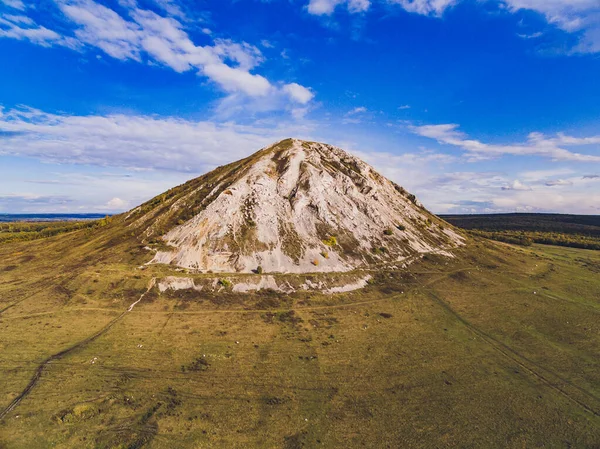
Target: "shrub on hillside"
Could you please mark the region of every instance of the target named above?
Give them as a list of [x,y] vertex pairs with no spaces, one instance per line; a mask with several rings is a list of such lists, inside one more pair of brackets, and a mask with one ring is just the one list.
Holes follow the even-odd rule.
[[329,239],[323,240],[323,243],[328,246],[331,247],[337,245],[337,240],[335,236],[331,236]]

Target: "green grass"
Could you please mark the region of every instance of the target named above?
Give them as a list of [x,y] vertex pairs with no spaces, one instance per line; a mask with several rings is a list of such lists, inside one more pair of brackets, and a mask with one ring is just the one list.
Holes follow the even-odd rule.
[[[186,292],[161,294],[153,287],[129,313],[122,313],[147,290],[150,280],[174,273],[169,267],[136,268],[149,259],[136,239],[114,223],[99,233],[77,232],[30,242],[11,243],[0,246],[0,412],[20,393],[44,360],[71,347],[70,351],[43,367],[39,380],[21,402],[0,421],[0,448],[125,448],[222,447],[226,448],[451,447],[513,448],[532,447],[596,447],[600,438],[600,252],[545,246],[518,247],[476,239],[451,259],[431,255],[403,270],[380,271],[364,290],[338,295],[326,295],[304,292],[286,296],[275,293],[249,294]],[[113,321],[113,326],[93,340],[87,340]]]

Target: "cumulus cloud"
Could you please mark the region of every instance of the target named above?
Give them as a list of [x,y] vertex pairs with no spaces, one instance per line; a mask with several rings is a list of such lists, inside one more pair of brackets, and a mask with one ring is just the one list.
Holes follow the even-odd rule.
[[454,5],[459,0],[387,0],[391,3],[399,5],[408,12],[424,15],[428,15],[441,16],[446,9]]
[[528,34],[517,34],[517,36],[523,39],[535,39],[542,36],[544,34],[541,32],[534,32],[536,33]]
[[40,26],[27,16],[19,15],[5,14],[0,16],[0,37],[21,40],[27,40],[38,45],[48,47],[55,45],[68,47],[74,49],[79,46],[78,42],[72,38],[63,36],[45,27]]
[[495,197],[491,200],[498,212],[522,211],[549,212],[554,212],[582,214],[598,214],[600,211],[600,194],[596,191],[574,190],[576,189],[562,191],[559,193],[553,189],[549,188],[545,190],[523,191],[516,191],[504,196]]
[[128,206],[128,202],[121,199],[117,197],[113,198],[107,202],[106,207],[109,210],[120,211],[125,210]]
[[309,13],[315,15],[330,15],[333,13],[337,6],[343,6],[353,13],[358,13],[367,11],[371,4],[371,0],[310,0],[307,8]]
[[291,83],[283,86],[283,90],[288,96],[296,101],[301,104],[306,104],[312,100],[314,96],[313,92],[309,89],[296,83]]
[[173,0],[154,0],[154,3],[163,9],[168,15],[184,20],[187,18],[184,12],[178,4]]
[[349,116],[360,114],[367,112],[367,108],[362,106],[358,107],[356,107],[347,112],[346,115]]
[[576,173],[573,169],[561,167],[562,168],[541,169],[522,171],[519,174],[519,178],[522,179],[528,183],[539,183],[546,180],[550,179],[554,179],[561,176],[570,176]]
[[[252,124],[219,123],[214,121],[196,121],[165,117],[120,114],[80,116],[52,114],[32,109],[13,110],[0,110],[0,155],[20,156],[61,165],[51,169],[33,183],[26,180],[19,184],[3,182],[8,172],[6,167],[0,164],[0,207],[13,211],[113,211],[127,209],[170,187],[218,166],[242,158],[275,141],[291,136],[335,143],[370,163],[379,171],[417,195],[424,204],[436,212],[507,212],[519,210],[559,211],[573,213],[599,213],[600,193],[597,187],[598,175],[581,173],[565,168],[531,170],[508,174],[500,172],[476,171],[460,157],[424,150],[399,153],[395,144],[393,153],[383,150],[369,137],[362,146],[321,136],[311,122],[266,122],[262,120]],[[93,175],[81,173],[73,164],[85,164],[94,169]],[[546,186],[546,182],[559,179],[570,181],[572,185]],[[82,190],[73,186],[86,186]]]
[[342,121],[343,124],[357,124],[361,123],[363,118],[368,111],[366,107],[360,106],[361,107],[356,107],[346,112],[345,116]]
[[[307,7],[309,13],[316,15],[332,15],[338,6],[346,8],[350,13],[362,13],[367,11],[372,4],[372,0],[310,0]],[[380,0],[383,2],[399,5],[405,10],[412,13],[441,16],[446,9],[456,3],[459,0]]]
[[306,134],[311,130],[304,124],[281,122],[278,126],[268,122],[261,126],[245,126],[232,123],[219,123],[211,121],[192,121],[175,118],[160,118],[148,116],[135,116],[118,114],[108,115],[75,116],[52,114],[33,109],[0,110],[0,155],[25,156],[56,163],[84,164],[141,169],[155,169],[188,172],[202,172],[208,169],[243,157],[270,143],[288,137]]
[[0,0],[0,3],[2,3],[9,7],[13,8],[14,9],[23,10],[25,9],[25,5],[22,0]]
[[457,124],[435,125],[411,126],[410,128],[415,134],[434,139],[440,143],[459,147],[474,159],[490,158],[505,155],[533,155],[545,157],[557,161],[600,162],[600,156],[596,155],[573,152],[562,147],[569,146],[580,146],[597,144],[600,140],[600,136],[580,138],[568,136],[559,133],[556,137],[552,138],[547,137],[540,133],[530,133],[526,143],[506,144],[507,145],[489,144],[470,138],[460,131]]
[[70,204],[73,200],[69,197],[62,195],[43,195],[31,193],[20,193],[16,194],[0,195],[0,211],[9,212],[34,212],[46,209],[51,210],[55,210],[66,205]]
[[510,11],[529,10],[536,11],[544,16],[548,22],[569,33],[577,32],[581,32],[582,36],[580,42],[573,50],[574,52],[585,53],[591,53],[600,52],[600,3],[596,0],[503,0]]
[[514,180],[510,185],[503,186],[501,190],[514,190],[527,191],[532,190],[532,188],[522,183],[518,180]]
[[250,97],[275,97],[286,98],[288,102],[304,105],[314,98],[314,93],[309,89],[296,83],[273,83],[263,76],[252,72],[265,60],[259,48],[244,42],[237,42],[227,39],[215,39],[212,45],[197,45],[186,32],[182,12],[175,2],[167,0],[157,0],[157,4],[166,12],[166,16],[139,7],[135,1],[120,3],[126,8],[126,15],[92,0],[55,0],[66,21],[65,26],[73,28],[72,35],[65,35],[34,22],[30,17],[3,14],[0,18],[0,37],[28,40],[35,44],[47,46],[60,45],[79,50],[96,49],[115,59],[127,61],[158,63],[177,72],[195,71],[200,76],[205,76],[230,95],[241,94]]
[[[568,33],[577,33],[579,38],[578,44],[573,47],[570,53],[600,53],[600,5],[597,0],[485,0],[489,3],[493,3],[509,13],[514,13],[524,10],[536,12],[544,16],[547,22]],[[447,10],[466,0],[377,0],[382,3],[395,5],[410,13],[441,18]],[[307,8],[311,14],[320,15],[331,15],[338,7],[343,7],[352,13],[362,13],[368,10],[373,2],[369,0],[309,0]],[[533,39],[541,36],[542,32],[538,31],[530,34],[518,34],[522,39]]]
[[[488,179],[482,179],[477,183],[472,181],[481,177],[482,173],[474,172],[471,179],[467,174],[455,173],[449,173],[439,178],[439,182],[435,188],[439,193],[430,204],[439,213],[495,213],[518,212],[554,212],[584,214],[596,214],[600,212],[600,193],[598,189],[584,183],[576,183],[566,184],[559,190],[544,183],[531,187],[519,181],[507,182],[498,190],[498,182],[502,182],[503,174],[490,175]],[[430,196],[428,191],[424,198]]]

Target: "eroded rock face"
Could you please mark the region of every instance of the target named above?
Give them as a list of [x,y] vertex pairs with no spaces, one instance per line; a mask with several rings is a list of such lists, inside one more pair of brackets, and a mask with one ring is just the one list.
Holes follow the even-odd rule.
[[[208,174],[206,183],[197,182],[194,190],[186,194],[185,198],[191,198],[200,191],[204,193],[203,208],[195,215],[168,230],[162,237],[168,248],[157,252],[152,263],[167,263],[201,271],[226,272],[249,272],[259,269],[265,272],[286,272],[290,273],[347,271],[384,262],[401,261],[416,254],[452,248],[462,243],[462,238],[454,230],[421,207],[414,197],[376,172],[372,167],[340,149],[325,144],[288,139],[258,152],[216,179]],[[186,207],[183,199],[173,204],[172,208]]]

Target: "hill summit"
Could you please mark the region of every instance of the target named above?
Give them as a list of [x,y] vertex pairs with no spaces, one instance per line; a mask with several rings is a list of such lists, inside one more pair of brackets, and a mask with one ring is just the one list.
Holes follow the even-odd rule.
[[463,239],[447,224],[425,210],[414,196],[378,173],[368,164],[338,148],[326,144],[292,139],[286,139],[263,149],[247,158],[222,167],[169,191],[130,213],[139,217],[134,221],[137,226],[146,224],[146,236],[157,236],[160,245],[151,263],[170,264],[202,272],[279,272],[283,273],[342,272],[387,263],[398,263],[421,253],[445,251],[461,244]]

